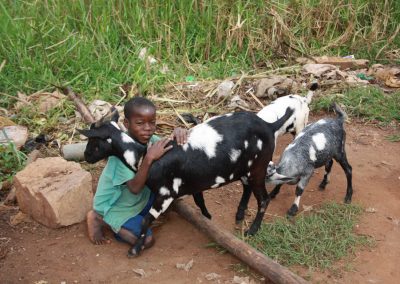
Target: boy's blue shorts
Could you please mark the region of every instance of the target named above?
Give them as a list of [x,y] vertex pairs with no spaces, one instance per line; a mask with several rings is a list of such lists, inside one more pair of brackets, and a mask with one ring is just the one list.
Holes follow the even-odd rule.
[[[127,220],[121,227],[133,233],[135,236],[139,238],[141,231],[142,225],[142,221],[144,217],[149,211],[150,210],[155,198],[155,194],[151,193],[149,200],[144,209],[137,215]],[[114,235],[117,240],[119,241],[123,241],[123,240],[116,232]],[[147,231],[146,236],[151,236],[153,231],[149,228]]]

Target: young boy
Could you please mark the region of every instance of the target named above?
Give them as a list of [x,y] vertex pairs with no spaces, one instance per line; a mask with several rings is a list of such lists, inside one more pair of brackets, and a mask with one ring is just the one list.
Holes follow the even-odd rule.
[[[151,164],[173,147],[171,146],[166,146],[170,138],[161,139],[154,134],[156,127],[156,107],[152,102],[142,97],[136,97],[128,101],[124,107],[124,124],[128,131],[128,134],[137,141],[145,145],[151,142],[152,145],[148,147],[147,153],[144,158],[141,165],[136,173],[123,164],[117,157],[113,156],[109,157],[107,164],[100,177],[96,193],[94,197],[93,208],[87,215],[87,222],[89,238],[95,244],[111,243],[104,236],[102,229],[104,225],[109,225],[114,232],[116,239],[133,245],[140,234],[142,221],[143,217],[148,213],[154,200],[154,195],[145,184]],[[180,128],[176,128],[171,137],[176,139],[178,144],[182,144],[186,143],[187,130]],[[154,241],[150,228],[146,234],[145,248],[152,246]]]

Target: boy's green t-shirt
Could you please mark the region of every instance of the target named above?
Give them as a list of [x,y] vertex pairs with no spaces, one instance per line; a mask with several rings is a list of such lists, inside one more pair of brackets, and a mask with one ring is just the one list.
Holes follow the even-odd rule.
[[[129,219],[139,214],[144,208],[149,200],[151,191],[146,185],[139,194],[134,194],[130,192],[126,184],[126,182],[132,179],[136,174],[129,168],[118,158],[114,156],[110,156],[106,165],[100,177],[94,199],[93,206],[95,211],[101,215],[106,223],[111,226],[112,230],[117,233],[125,222]],[[161,139],[154,134],[149,141],[153,143]]]

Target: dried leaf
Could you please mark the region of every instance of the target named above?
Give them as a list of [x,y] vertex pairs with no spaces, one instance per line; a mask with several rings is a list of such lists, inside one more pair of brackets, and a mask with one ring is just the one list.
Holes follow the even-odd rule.
[[219,274],[215,273],[208,273],[210,274],[206,274],[205,277],[208,281],[212,281],[217,279],[221,277]]
[[176,264],[176,268],[185,270],[187,272],[192,268],[194,261],[192,258],[188,263],[184,264],[186,263],[178,263]]
[[134,271],[133,272],[140,276],[141,278],[146,277],[146,274],[144,270],[140,268],[136,268],[132,270]]

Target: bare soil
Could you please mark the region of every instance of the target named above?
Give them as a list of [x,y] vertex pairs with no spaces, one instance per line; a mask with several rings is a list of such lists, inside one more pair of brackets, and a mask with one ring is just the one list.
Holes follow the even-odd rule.
[[[221,253],[218,249],[207,247],[212,241],[174,212],[168,212],[162,219],[162,224],[154,229],[156,245],[136,259],[129,259],[125,256],[129,246],[114,240],[110,245],[98,246],[92,245],[89,241],[84,223],[56,230],[49,229],[35,222],[22,223],[15,226],[11,226],[9,217],[18,213],[18,209],[2,208],[0,212],[0,283],[7,283],[90,283],[231,283],[234,276],[248,276],[255,282],[262,282],[261,277],[250,270],[235,257],[227,253]],[[376,241],[376,246],[358,250],[340,269],[323,271],[313,271],[300,267],[290,268],[304,277],[309,276],[312,283],[399,283],[400,275],[399,263],[400,253],[400,143],[389,142],[384,138],[394,130],[383,130],[376,127],[354,122],[347,126],[347,149],[349,162],[353,167],[354,194],[352,202],[360,204],[374,213],[365,212],[356,228],[357,233],[372,236]],[[234,215],[242,192],[240,184],[236,182],[222,188],[206,191],[205,197],[214,221],[227,230],[235,231]],[[345,176],[339,165],[335,163],[332,170],[331,181],[324,192],[317,191],[318,185],[323,176],[323,167],[317,170],[302,198],[301,205],[316,205],[332,200],[343,202],[346,183]],[[270,203],[265,219],[270,221],[275,215],[283,216],[294,200],[294,186],[285,186],[278,197]],[[279,141],[275,160],[292,138],[288,134]],[[187,272],[176,268],[176,263],[186,263],[194,259],[193,267]],[[210,273],[216,273],[220,276],[210,281],[204,277]],[[253,215],[256,207],[252,197],[249,215]],[[142,268],[146,274],[142,277],[133,270]],[[248,216],[247,220],[251,221],[253,216]],[[108,232],[108,236],[112,238],[112,233]]]

